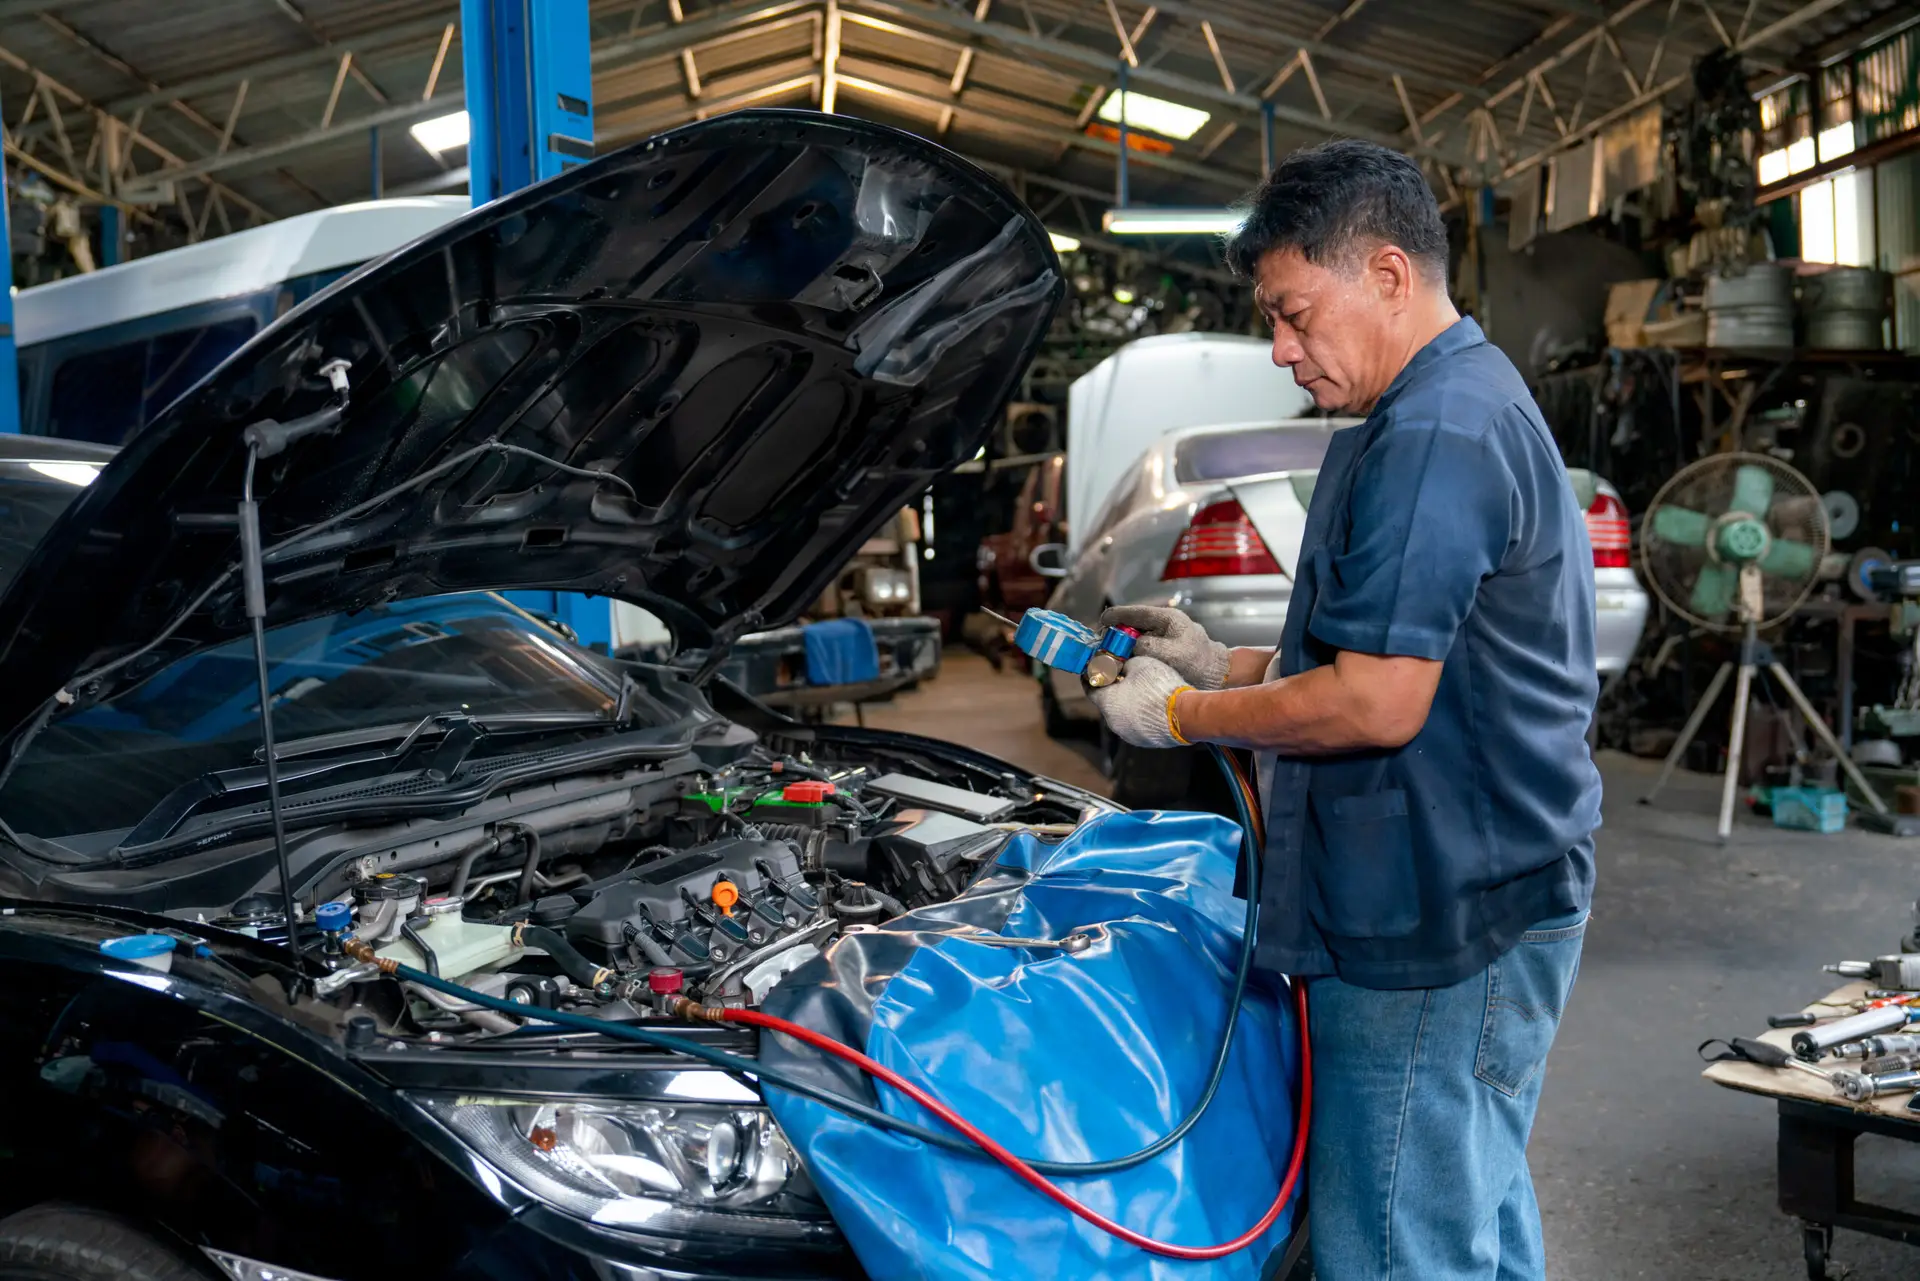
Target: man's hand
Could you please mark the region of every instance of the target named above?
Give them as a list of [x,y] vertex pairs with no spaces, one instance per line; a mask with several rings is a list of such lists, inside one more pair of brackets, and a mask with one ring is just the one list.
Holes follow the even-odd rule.
[[1103,611],[1100,622],[1105,627],[1127,626],[1141,633],[1134,654],[1160,661],[1178,673],[1187,684],[1204,691],[1226,688],[1232,656],[1229,647],[1210,638],[1203,627],[1180,610],[1166,607],[1140,606],[1116,606]]
[[1160,660],[1137,653],[1125,663],[1121,678],[1112,685],[1089,691],[1092,699],[1109,728],[1123,740],[1135,746],[1147,748],[1170,748],[1184,745],[1182,739],[1175,736],[1171,707],[1174,696],[1193,688],[1175,669]]

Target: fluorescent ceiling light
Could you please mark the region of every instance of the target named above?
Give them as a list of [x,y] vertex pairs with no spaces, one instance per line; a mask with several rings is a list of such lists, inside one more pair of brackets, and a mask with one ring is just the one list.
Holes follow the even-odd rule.
[[463,110],[418,122],[411,126],[409,132],[422,147],[431,152],[438,153],[466,146],[470,138],[470,120],[467,112]]
[[1117,125],[1122,122],[1123,103],[1126,126],[1138,128],[1180,141],[1188,140],[1211,119],[1208,112],[1132,91],[1122,93],[1116,90],[1108,93],[1097,113],[1100,119]]
[[89,486],[97,477],[100,468],[97,464],[53,461],[33,461],[28,464],[30,470],[58,481],[77,486]]
[[1055,232],[1049,232],[1050,241],[1056,252],[1062,254],[1076,252],[1081,246],[1081,241],[1075,237]]
[[1237,231],[1241,225],[1243,214],[1229,208],[1119,208],[1108,210],[1102,217],[1105,231],[1117,235],[1227,234]]

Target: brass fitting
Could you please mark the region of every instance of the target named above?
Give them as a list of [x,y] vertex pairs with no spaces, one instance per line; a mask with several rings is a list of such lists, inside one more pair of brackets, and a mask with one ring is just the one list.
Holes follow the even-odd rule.
[[345,940],[342,944],[342,952],[352,960],[373,965],[388,976],[397,972],[399,961],[378,955],[372,946],[359,938],[353,937]]
[[675,996],[668,1003],[668,1011],[675,1016],[691,1020],[718,1023],[725,1022],[726,1008],[722,1006],[704,1006],[685,996]]

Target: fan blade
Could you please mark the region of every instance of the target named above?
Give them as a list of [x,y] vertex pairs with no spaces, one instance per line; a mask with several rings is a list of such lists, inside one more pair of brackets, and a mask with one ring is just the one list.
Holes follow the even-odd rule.
[[1730,509],[1763,518],[1767,515],[1774,493],[1774,476],[1763,467],[1744,465],[1737,468]]
[[1760,567],[1764,573],[1789,578],[1804,578],[1811,573],[1815,563],[1814,549],[1806,544],[1788,540],[1774,540],[1760,562]]
[[1653,521],[1654,532],[1662,541],[1683,546],[1704,546],[1710,522],[1706,515],[1683,508],[1662,506],[1655,511]]
[[1710,564],[1702,567],[1689,599],[1690,608],[1702,618],[1715,619],[1733,610],[1735,591],[1738,579],[1738,570],[1728,566]]

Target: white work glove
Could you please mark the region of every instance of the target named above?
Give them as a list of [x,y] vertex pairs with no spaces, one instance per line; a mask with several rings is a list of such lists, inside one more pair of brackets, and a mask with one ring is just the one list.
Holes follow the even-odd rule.
[[1173,668],[1189,684],[1201,690],[1220,690],[1226,685],[1231,659],[1230,647],[1210,639],[1203,627],[1177,608],[1147,606],[1116,606],[1103,611],[1100,622],[1105,627],[1125,626],[1140,632],[1134,654],[1155,659]]
[[1157,659],[1137,654],[1125,663],[1120,679],[1106,687],[1089,690],[1092,700],[1110,729],[1127,743],[1144,748],[1172,748],[1187,744],[1175,731],[1171,703],[1176,693],[1195,688],[1172,667]]

